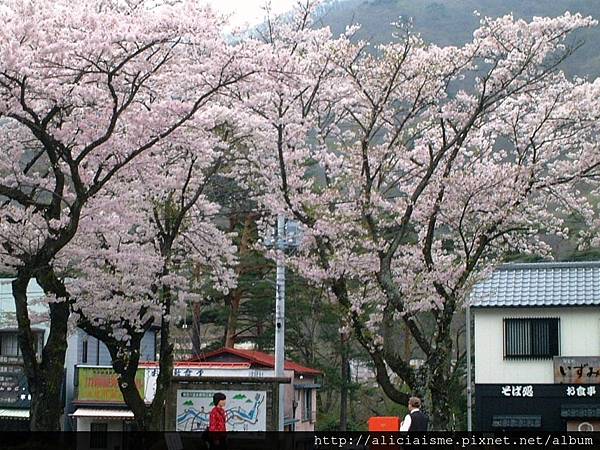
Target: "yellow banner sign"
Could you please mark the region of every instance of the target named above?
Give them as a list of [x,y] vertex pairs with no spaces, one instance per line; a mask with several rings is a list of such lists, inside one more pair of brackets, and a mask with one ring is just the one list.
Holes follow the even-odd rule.
[[[117,375],[112,368],[82,367],[78,367],[78,391],[77,400],[83,401],[84,400],[109,402],[113,403],[117,402],[124,403],[122,395],[118,385]],[[135,379],[135,383],[143,399],[144,396],[144,369],[138,369]]]

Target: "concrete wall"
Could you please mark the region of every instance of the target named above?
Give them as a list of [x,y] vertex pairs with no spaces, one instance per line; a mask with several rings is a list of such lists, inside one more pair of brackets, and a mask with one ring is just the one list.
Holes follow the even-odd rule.
[[68,337],[67,346],[67,351],[65,361],[65,405],[63,421],[63,429],[66,431],[70,431],[74,430],[74,422],[69,415],[69,414],[74,412],[75,408],[71,403],[74,397],[75,383],[75,366],[77,363],[77,355],[78,333],[76,332]]
[[560,356],[600,356],[600,308],[594,307],[572,307],[568,308],[473,308],[474,322],[474,345],[475,383],[501,384],[506,383],[554,383],[553,359],[504,359],[504,341],[503,318],[531,318],[556,317],[560,318]]
[[[305,389],[299,388],[297,387],[293,387],[294,397],[297,403],[297,406],[294,417],[297,421],[294,430],[297,431],[314,431],[316,423],[317,407],[317,394],[316,396],[317,391],[315,388]],[[310,395],[312,408],[311,409],[311,418],[306,419],[303,412],[305,407],[306,395]],[[304,383],[295,383],[296,385],[301,384],[311,384],[315,381],[311,378],[306,378],[305,376]]]
[[[315,381],[314,377],[301,376],[293,371],[285,371],[285,376],[291,378],[291,383],[285,385],[286,400],[285,403],[285,420],[296,419],[292,428],[296,431],[314,431],[316,420],[316,388],[305,389],[298,386],[303,385],[314,385]],[[312,400],[312,414],[310,418],[306,419],[303,414],[305,402],[305,391],[310,391],[310,395]],[[297,406],[294,412],[293,405],[295,400]]]

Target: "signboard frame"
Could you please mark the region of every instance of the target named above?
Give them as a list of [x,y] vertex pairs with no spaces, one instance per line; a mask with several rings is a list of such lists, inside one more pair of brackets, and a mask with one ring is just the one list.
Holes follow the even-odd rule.
[[[118,385],[117,375],[111,367],[81,366],[77,366],[77,401],[84,402],[88,401],[93,402],[120,403],[125,403]],[[144,399],[145,387],[145,368],[139,368],[136,373],[135,382],[142,397]]]
[[208,426],[210,412],[214,406],[212,402],[213,395],[218,392],[224,393],[227,398],[225,407],[227,431],[248,431],[253,432],[266,431],[267,425],[267,418],[266,407],[267,391],[261,390],[231,389],[176,389],[176,431],[204,431]]

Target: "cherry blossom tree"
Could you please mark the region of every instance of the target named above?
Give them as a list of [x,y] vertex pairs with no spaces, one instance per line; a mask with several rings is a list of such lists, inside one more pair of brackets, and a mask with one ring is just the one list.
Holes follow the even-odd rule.
[[[179,309],[199,294],[220,291],[226,292],[236,284],[234,275],[235,251],[230,236],[219,229],[215,219],[221,207],[205,197],[205,189],[225,163],[224,142],[215,134],[192,125],[197,123],[223,130],[219,108],[206,108],[187,126],[180,129],[167,146],[141,156],[134,167],[118,176],[107,188],[90,202],[81,219],[79,232],[62,254],[57,266],[64,262],[63,272],[73,274],[67,285],[68,292],[76,301],[74,305],[77,325],[107,345],[124,399],[134,413],[138,429],[159,431],[163,429],[162,421],[165,401],[173,370],[173,347],[170,337],[172,318]],[[160,325],[159,369],[156,392],[148,407],[134,382],[139,365],[141,340],[152,325]]]
[[[441,47],[423,42],[406,22],[398,23],[394,42],[376,47],[351,40],[353,29],[337,40],[326,30],[311,29],[310,3],[289,21],[269,21],[263,58],[265,68],[252,93],[238,96],[246,111],[245,123],[252,134],[248,170],[256,175],[254,187],[261,202],[275,214],[282,213],[303,223],[306,235],[299,255],[287,258],[299,273],[316,282],[329,282],[331,295],[347,310],[347,327],[371,356],[381,388],[392,400],[405,405],[409,396],[392,378],[394,374],[414,393],[424,397],[435,429],[447,429],[450,423],[449,389],[461,386],[461,360],[451,325],[472,285],[490,271],[511,250],[549,255],[549,248],[540,236],[549,233],[561,235],[567,233],[562,214],[575,204],[587,210],[589,202],[573,188],[573,182],[598,173],[597,143],[600,81],[568,80],[557,67],[575,49],[568,41],[571,31],[596,24],[592,19],[568,13],[556,18],[534,18],[530,23],[508,15],[497,19],[483,18],[470,43],[460,47]],[[425,360],[421,368],[412,367],[398,340],[400,325],[408,331],[418,350],[412,356]]]
[[[66,347],[67,324],[73,303],[55,266],[61,252],[76,236],[86,208],[95,197],[104,190],[101,201],[109,202],[111,179],[135,163],[137,157],[155,148],[167,148],[170,139],[224,87],[242,79],[248,72],[245,59],[236,56],[239,48],[234,49],[223,40],[220,19],[193,1],[161,5],[155,2],[33,0],[26,2],[7,0],[1,5],[0,56],[0,137],[2,148],[0,155],[0,268],[15,275],[13,286],[21,350],[32,399],[30,414],[32,430],[59,430],[60,396]],[[28,309],[26,287],[30,279],[36,279],[48,296],[50,331],[39,360],[36,356]],[[155,258],[148,261],[148,272],[161,266]],[[105,217],[97,219],[109,228],[112,224]]]

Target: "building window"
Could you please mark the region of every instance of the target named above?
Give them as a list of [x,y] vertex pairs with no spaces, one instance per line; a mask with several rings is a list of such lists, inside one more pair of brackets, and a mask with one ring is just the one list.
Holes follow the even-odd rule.
[[87,363],[88,361],[88,340],[85,336],[82,342],[82,353],[81,362],[83,363]]
[[302,405],[302,421],[308,421],[313,422],[312,411],[312,389],[305,389],[302,394],[303,398]]
[[107,446],[107,434],[108,428],[106,423],[90,423],[90,448],[95,449],[105,449]]
[[5,356],[20,356],[21,354],[20,347],[19,347],[17,334],[7,333],[3,333],[0,342],[0,355]]
[[559,347],[559,318],[520,318],[518,319],[504,319],[504,354],[505,358],[551,358],[560,354]]

